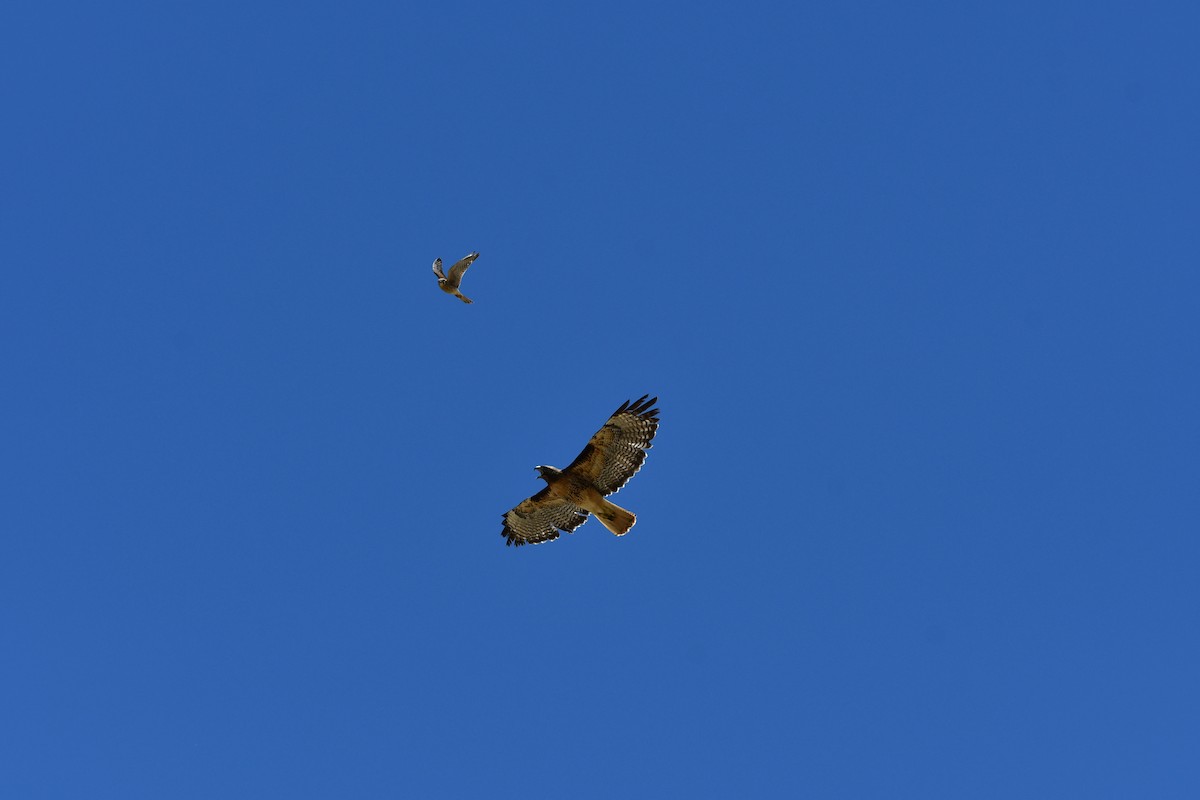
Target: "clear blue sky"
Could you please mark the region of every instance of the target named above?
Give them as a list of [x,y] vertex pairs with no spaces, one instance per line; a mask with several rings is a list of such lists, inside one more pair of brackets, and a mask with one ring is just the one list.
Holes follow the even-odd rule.
[[[0,795],[13,798],[642,797],[1200,797],[1200,501],[1200,238],[1200,13],[1187,3],[292,4],[8,3],[0,13],[0,528]],[[645,467],[615,499],[640,516],[632,534],[617,540],[594,521],[549,545],[506,549],[499,515],[539,488],[534,464],[565,465],[622,400],[659,394],[663,425]],[[465,305],[437,291],[429,263],[474,251]]]

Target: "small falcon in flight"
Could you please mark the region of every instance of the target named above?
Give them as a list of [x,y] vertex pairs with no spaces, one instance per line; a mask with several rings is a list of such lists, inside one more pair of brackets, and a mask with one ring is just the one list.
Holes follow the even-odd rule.
[[593,437],[575,460],[563,470],[548,466],[534,467],[548,486],[503,515],[504,527],[501,533],[509,545],[539,544],[557,539],[560,531],[572,532],[586,521],[589,513],[594,514],[607,529],[618,536],[626,534],[637,520],[634,514],[608,501],[604,497],[619,490],[642,466],[657,430],[659,409],[653,407],[657,400],[646,395],[636,401],[623,403]]
[[442,270],[442,260],[438,257],[433,263],[433,271],[437,278],[438,284],[442,291],[455,296],[467,304],[472,304],[472,300],[462,294],[459,289],[462,277],[467,269],[480,254],[476,252],[472,252],[454,264],[450,268],[448,277]]

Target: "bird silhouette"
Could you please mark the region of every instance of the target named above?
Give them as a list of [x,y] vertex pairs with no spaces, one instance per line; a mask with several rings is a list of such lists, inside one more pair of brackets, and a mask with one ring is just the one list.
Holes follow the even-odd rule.
[[454,264],[450,268],[448,277],[442,270],[442,260],[438,257],[433,263],[433,271],[437,277],[437,282],[441,290],[458,298],[469,305],[473,301],[461,293],[459,289],[463,275],[467,269],[480,254],[476,252],[472,252]]

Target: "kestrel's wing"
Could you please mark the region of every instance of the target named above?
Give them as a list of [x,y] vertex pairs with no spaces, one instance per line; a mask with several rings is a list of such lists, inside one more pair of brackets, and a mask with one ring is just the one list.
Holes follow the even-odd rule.
[[445,279],[446,277],[442,269],[442,260],[438,257],[433,263],[433,271],[436,276],[440,279]]
[[575,460],[562,471],[586,478],[603,494],[608,495],[620,489],[640,468],[657,430],[659,409],[653,407],[657,400],[645,395],[636,401],[626,401],[591,439],[588,444]]
[[450,268],[448,279],[453,285],[458,285],[462,276],[475,259],[479,256],[479,252],[473,252],[457,262]]
[[588,518],[588,512],[568,502],[551,496],[547,487],[504,514],[504,527],[501,533],[507,540],[506,545],[540,544],[559,538],[559,531],[572,532]]

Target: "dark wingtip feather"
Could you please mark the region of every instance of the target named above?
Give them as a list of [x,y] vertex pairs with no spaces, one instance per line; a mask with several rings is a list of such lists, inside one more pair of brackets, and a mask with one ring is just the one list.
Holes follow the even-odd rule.
[[630,413],[647,418],[657,414],[658,410],[651,407],[659,400],[657,396],[652,397],[648,394],[645,394],[636,400],[631,401],[627,400],[611,415],[614,416],[624,413]]
[[619,409],[617,413],[626,410],[633,414],[647,418],[651,418],[658,413],[658,409],[652,408],[658,400],[657,396],[651,397],[647,394],[625,407]]

